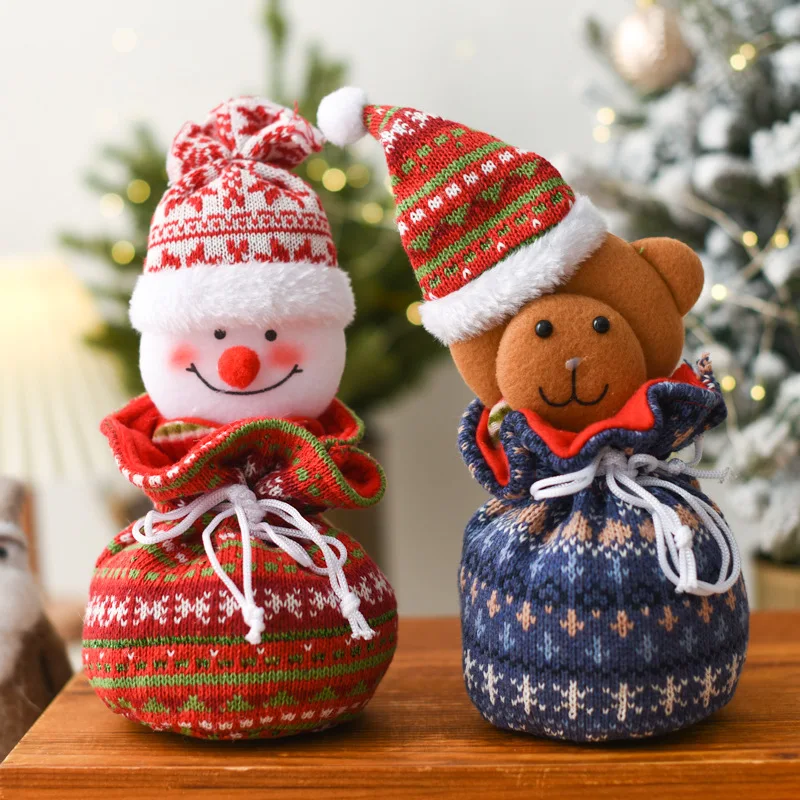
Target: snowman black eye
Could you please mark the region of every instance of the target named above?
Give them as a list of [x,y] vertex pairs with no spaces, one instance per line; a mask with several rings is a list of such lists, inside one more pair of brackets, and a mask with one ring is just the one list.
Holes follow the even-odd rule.
[[222,329],[219,329],[215,330],[214,335],[216,339],[221,340],[225,338],[226,336],[226,331]]
[[596,332],[600,334],[604,334],[608,332],[610,328],[610,321],[606,317],[602,316],[597,316],[593,321],[593,327]]
[[270,329],[265,332],[265,339],[270,342],[276,341],[277,337],[277,333],[274,329]]
[[8,556],[8,551],[6,547],[2,546],[0,546],[0,560],[5,560]]
[[535,327],[535,332],[538,337],[543,338],[548,338],[553,332],[553,327],[552,323],[548,320],[540,320]]

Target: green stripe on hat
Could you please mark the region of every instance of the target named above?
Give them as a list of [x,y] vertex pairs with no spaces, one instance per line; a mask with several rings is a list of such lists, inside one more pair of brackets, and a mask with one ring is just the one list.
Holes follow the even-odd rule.
[[401,109],[398,105],[387,110],[379,126],[379,130],[383,130],[383,129],[391,118]]
[[445,183],[464,168],[486,155],[503,148],[510,147],[504,141],[495,141],[484,145],[454,161],[423,185],[417,192],[397,203],[397,212],[401,213],[407,210]]
[[[562,177],[555,177],[538,185],[533,189],[519,197],[516,201],[504,207],[502,211],[490,218],[486,222],[471,230],[458,240],[438,253],[437,256],[421,265],[414,271],[418,281],[422,279],[438,267],[455,257],[471,244],[483,236],[496,226],[507,219],[528,204],[543,194],[561,186],[568,186]],[[548,229],[544,228],[536,235],[530,237],[529,241],[533,241]]]

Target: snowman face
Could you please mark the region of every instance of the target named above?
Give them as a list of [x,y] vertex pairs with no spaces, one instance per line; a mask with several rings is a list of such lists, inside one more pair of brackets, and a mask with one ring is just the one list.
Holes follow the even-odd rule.
[[194,417],[222,424],[253,417],[318,417],[327,409],[337,392],[345,361],[345,336],[340,326],[324,326],[297,323],[258,327],[223,327],[180,335],[171,333],[142,333],[140,348],[140,370],[146,389],[162,416],[168,419]]

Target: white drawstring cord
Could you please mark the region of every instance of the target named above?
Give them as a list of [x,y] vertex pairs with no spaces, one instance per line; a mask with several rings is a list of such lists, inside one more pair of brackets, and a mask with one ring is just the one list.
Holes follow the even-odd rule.
[[[243,619],[250,628],[245,640],[254,645],[259,644],[265,630],[264,609],[255,603],[252,581],[252,552],[251,537],[274,543],[302,566],[320,575],[327,575],[343,616],[348,620],[354,639],[371,639],[375,634],[359,610],[361,600],[350,589],[342,568],[347,559],[347,551],[344,545],[334,537],[322,534],[291,505],[276,499],[259,499],[247,486],[237,484],[224,487],[199,497],[187,505],[168,512],[151,511],[133,525],[132,534],[135,540],[143,544],[156,544],[180,537],[188,531],[201,516],[213,510],[219,512],[201,533],[206,555],[213,570],[239,605]],[[213,547],[212,535],[222,521],[235,515],[239,523],[242,547],[242,591],[222,568]],[[325,567],[317,566],[302,545],[302,541],[310,541],[318,547],[325,561]],[[275,515],[293,527],[272,526],[264,520],[268,513]],[[156,532],[153,527],[155,523],[179,521],[176,525]]]
[[[611,448],[602,449],[591,464],[581,470],[536,481],[529,490],[536,501],[576,494],[589,487],[598,476],[604,476],[609,490],[620,500],[648,511],[653,519],[659,563],[664,574],[675,586],[678,593],[684,592],[701,596],[725,593],[737,582],[741,571],[741,559],[733,533],[725,521],[711,505],[658,474],[669,476],[685,475],[696,478],[724,480],[728,470],[699,470],[694,468],[702,456],[702,438],[696,440],[694,457],[690,463],[677,458],[662,461],[648,454],[638,454],[628,457],[621,451]],[[714,584],[698,580],[696,562],[692,547],[693,535],[691,529],[682,523],[674,509],[664,504],[649,491],[647,487],[661,488],[678,496],[690,506],[716,541],[721,553],[721,563],[718,579]]]

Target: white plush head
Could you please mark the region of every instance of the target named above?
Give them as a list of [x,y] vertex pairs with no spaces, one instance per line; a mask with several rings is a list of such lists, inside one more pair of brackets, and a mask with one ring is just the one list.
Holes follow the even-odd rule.
[[223,424],[246,418],[291,416],[316,418],[326,410],[337,392],[345,362],[345,336],[341,325],[295,322],[260,326],[236,326],[205,329],[183,334],[172,332],[144,332],[141,337],[140,368],[145,387],[161,415],[168,419],[193,417]]

